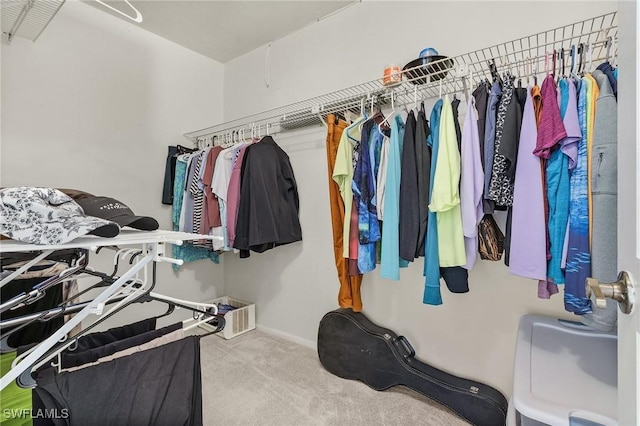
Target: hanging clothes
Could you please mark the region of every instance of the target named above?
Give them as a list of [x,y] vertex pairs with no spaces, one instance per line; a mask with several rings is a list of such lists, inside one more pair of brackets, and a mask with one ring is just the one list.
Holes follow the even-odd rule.
[[389,135],[378,132],[382,137],[382,142],[380,156],[380,162],[376,178],[377,183],[376,188],[376,207],[378,219],[382,221],[384,217],[384,208],[386,192],[386,185],[388,166],[390,143],[390,139]]
[[461,143],[462,133],[459,120],[459,109],[460,101],[454,93],[454,98],[451,102],[452,111],[456,137],[458,149],[458,152],[461,152]]
[[354,195],[354,199],[358,214],[358,221],[356,229],[358,232],[358,257],[357,261],[358,269],[361,273],[366,273],[372,271],[376,266],[376,262],[375,243],[380,240],[381,235],[376,208],[374,203],[375,197],[375,192],[370,144],[371,135],[376,121],[370,120],[364,123],[361,134],[360,151],[359,159],[355,167],[352,188]]
[[[378,191],[379,171],[381,166],[383,146],[385,136],[384,132],[390,129],[383,129],[382,133],[376,130],[376,126],[372,125],[369,134],[369,153],[371,169],[371,177],[373,184],[373,190],[371,203],[375,208],[377,218],[381,221],[380,204],[378,201]],[[382,121],[384,117],[380,114],[371,119],[375,122]]]
[[[237,221],[240,196],[240,187],[242,170],[242,166],[244,163],[244,157],[250,142],[240,147],[240,148],[235,156],[233,167],[227,190],[227,227],[228,243],[229,247],[233,247],[235,242],[235,232]],[[255,140],[250,143],[258,142]]]
[[[180,227],[180,222],[184,215],[184,208],[185,184],[187,171],[190,154],[178,156],[176,164],[174,187],[172,217],[172,227],[174,231],[182,231],[185,229]],[[185,263],[207,258],[215,263],[219,262],[218,254],[203,248],[196,247],[188,243],[181,245],[171,245],[172,257],[183,260]],[[171,267],[177,272],[181,266],[174,263]]]
[[234,247],[240,250],[240,258],[250,257],[249,250],[260,253],[280,245],[301,241],[302,236],[298,213],[299,209],[298,191],[294,173],[287,154],[278,146],[271,136],[266,136],[259,142],[248,147],[245,156],[241,179],[241,191]]
[[[591,259],[589,241],[588,190],[586,139],[582,133],[582,127],[580,123],[575,81],[565,79],[562,87],[568,87],[568,92],[564,122],[568,135],[578,135],[577,142],[569,141],[570,137],[566,138],[562,147],[563,152],[569,152],[569,168],[572,169],[570,177],[570,194],[567,260],[565,270],[565,292],[564,301],[566,310],[581,315],[591,311],[590,302],[586,297],[585,284],[587,278],[591,276]],[[585,117],[583,112],[583,122]]]
[[439,141],[438,157],[434,177],[434,188],[429,209],[437,213],[438,243],[439,266],[448,267],[466,265],[466,257],[460,205],[459,185],[460,179],[460,154],[457,147],[457,140],[455,130],[453,111],[447,94],[444,102],[439,130],[440,134]]
[[430,129],[427,120],[423,102],[416,120],[416,133],[415,137],[416,149],[416,162],[418,173],[419,221],[417,248],[415,257],[424,257],[425,249],[425,240],[429,209],[428,210],[429,199],[427,195],[429,192],[430,184],[431,153],[427,144],[427,140],[430,134]]
[[408,266],[408,262],[400,257],[399,250],[399,219],[401,172],[402,144],[405,131],[405,125],[400,117],[397,115],[393,117],[391,125],[391,135],[389,143],[389,153],[388,157],[386,179],[384,187],[384,219],[382,230],[381,264],[380,273],[381,277],[396,280],[400,280],[399,268]]
[[[36,321],[10,334],[6,343],[9,347],[14,348],[24,345],[29,345],[43,341],[64,325],[64,318],[59,316],[45,321]],[[50,288],[32,303],[10,309],[2,312],[2,319],[6,320],[30,314],[46,311],[63,303],[63,290],[64,284],[60,283]],[[0,294],[0,302],[4,303],[19,295],[31,290],[51,277],[56,275],[60,272],[50,274],[43,271],[43,275],[29,277],[29,270],[17,278],[4,285]],[[2,327],[3,334],[8,334],[14,327]]]
[[[522,123],[522,116],[527,96],[527,89],[521,87],[521,82],[519,79],[517,88],[514,88],[514,98],[507,110],[507,114],[505,118],[505,126],[503,130],[503,140],[502,147],[504,150],[503,154],[508,159],[508,165],[506,175],[509,185],[508,191],[513,194],[515,178],[515,173],[517,165],[517,155],[519,148],[519,142]],[[512,216],[513,212],[512,205],[507,207],[507,215],[505,228],[504,251],[504,263],[508,268],[510,260],[510,251],[512,232]],[[513,159],[509,159],[512,155]]]
[[546,285],[547,271],[546,242],[546,226],[543,199],[542,171],[540,165],[540,159],[533,154],[536,145],[537,131],[534,101],[535,90],[531,89],[526,101],[523,115],[514,185],[514,198],[513,202],[509,269],[510,273],[527,278],[543,281],[544,285],[539,288],[538,297],[543,298],[549,298],[550,294]]
[[171,205],[173,204],[173,191],[175,179],[175,172],[177,157],[182,154],[191,153],[195,151],[194,149],[187,148],[180,145],[168,147],[168,153],[166,161],[163,187],[162,204]]
[[513,180],[517,151],[517,145],[521,122],[521,116],[517,99],[515,95],[514,86],[515,77],[509,75],[503,80],[502,94],[498,107],[496,119],[496,130],[494,152],[488,193],[487,198],[502,206],[511,206],[513,202]]
[[[350,219],[352,215],[353,197],[352,184],[354,169],[354,165],[357,160],[354,156],[355,149],[354,144],[350,139],[348,131],[358,127],[359,121],[344,129],[338,146],[333,174],[333,179],[338,185],[344,203],[345,217]],[[345,220],[343,230],[343,257],[357,260],[357,255],[354,257],[350,256],[350,238],[351,220]],[[357,239],[355,242],[357,246]]]
[[416,144],[415,140],[416,120],[414,112],[410,111],[406,119],[404,135],[402,143],[401,174],[399,201],[399,249],[400,257],[405,260],[411,262],[415,259],[420,222],[420,218],[419,203],[420,195],[418,191],[418,173],[416,157]]
[[[609,61],[601,63],[596,69],[604,73],[608,79],[609,85],[615,98],[617,99],[617,69],[613,68]],[[599,86],[601,91],[600,85]]]
[[175,168],[177,157],[179,151],[177,146],[168,146],[168,153],[166,161],[164,179],[163,183],[162,204],[171,205],[173,204],[173,186],[175,179]]
[[[540,122],[534,154],[544,159],[549,159],[546,170],[547,197],[549,205],[549,215],[548,222],[550,253],[551,255],[547,269],[548,279],[551,284],[564,284],[564,276],[560,267],[564,243],[568,213],[568,194],[557,193],[559,188],[565,188],[564,175],[560,173],[563,167],[568,167],[568,159],[565,163],[566,156],[555,146],[567,136],[560,112],[555,83],[553,75],[548,75],[544,80],[541,91],[542,95],[542,108]],[[552,153],[554,146],[557,150]],[[567,210],[567,216],[563,213]]]
[[485,172],[484,193],[484,198],[486,201],[483,208],[485,213],[492,214],[495,209],[495,203],[489,199],[489,195],[491,175],[491,171],[493,168],[493,163],[495,151],[496,123],[498,106],[502,94],[501,83],[496,80],[492,85],[488,100],[485,123],[484,146],[484,168]]
[[480,146],[480,140],[477,123],[478,113],[475,107],[475,98],[472,97],[468,105],[461,137],[461,167],[460,190],[460,204],[467,262],[464,268],[472,269],[476,261],[478,249],[478,225],[484,215],[482,205],[484,181],[484,174],[482,168]]
[[[591,276],[602,282],[614,282],[617,278],[617,216],[618,212],[617,179],[617,103],[614,92],[606,75],[596,71],[591,75],[598,81],[599,95],[597,101],[593,137],[593,156],[595,160],[591,172],[593,208],[593,232]],[[582,317],[582,322],[599,330],[610,331],[614,329],[617,321],[617,302],[607,299],[607,306],[604,310],[592,304],[593,314],[587,314]]]
[[[357,264],[360,257],[366,265],[364,269],[368,269],[372,266],[369,266],[370,251],[367,246],[363,247],[364,253],[360,253],[360,248],[358,224],[359,220],[359,207],[354,195],[352,195],[351,212],[351,219],[349,225],[348,259],[349,269],[349,274],[353,276],[363,273]],[[344,130],[348,141],[353,147],[352,156],[352,173],[360,159],[360,148],[362,133],[361,125],[365,119],[365,116],[360,116],[348,127]]]
[[182,201],[181,213],[179,220],[179,229],[184,232],[192,232],[193,228],[193,210],[194,198],[189,188],[194,176],[195,165],[199,154],[197,152],[192,155],[186,155],[187,165],[186,173],[182,182],[183,186],[182,190],[184,193],[183,197],[179,197]]
[[481,157],[481,162],[484,172],[485,168],[485,158],[484,154],[485,150],[484,146],[485,142],[485,131],[490,87],[487,81],[482,81],[472,93],[472,97],[474,98],[478,117],[478,122],[477,122]]
[[[188,336],[180,340],[75,371],[57,373],[53,367],[35,372],[37,386],[34,390],[43,402],[46,412],[68,413],[62,424],[77,425],[95,424],[97,419],[108,420],[113,424],[145,424],[202,425],[202,390],[200,368],[200,345],[198,336]],[[110,390],[109,403],[105,403],[104,385]],[[166,374],[157,374],[165,369]],[[95,386],[99,382],[104,386]]]
[[189,191],[193,199],[193,214],[191,223],[191,227],[188,232],[199,233],[200,227],[202,221],[204,200],[204,193],[201,186],[201,175],[204,169],[204,163],[206,156],[205,152],[202,151],[198,153],[193,170],[193,175],[189,184]]
[[216,240],[213,244],[213,249],[227,251],[231,250],[229,243],[227,224],[227,205],[229,184],[233,168],[233,157],[228,156],[237,149],[237,145],[224,149],[216,156],[216,160],[211,180],[211,187],[212,193],[217,200],[218,216],[220,219],[217,226],[212,227],[211,234],[222,237],[222,241]]
[[[425,287],[423,297],[423,303],[433,305],[441,305],[442,301],[440,287],[440,273],[438,249],[438,232],[436,212],[430,210],[428,216],[425,249],[425,256],[423,274],[425,277]],[[439,99],[435,104],[430,115],[431,129],[431,133],[428,139],[428,144],[431,148],[431,163],[430,176],[429,203],[432,199],[434,190],[434,179],[439,151],[440,125],[441,114],[443,106],[443,100]]]
[[200,233],[208,235],[212,228],[220,227],[222,224],[220,214],[220,207],[218,201],[218,197],[212,192],[212,185],[215,167],[217,159],[222,149],[220,146],[215,146],[208,151],[207,160],[202,179],[206,209],[207,213],[203,222],[203,226]]
[[[594,165],[592,152],[593,142],[593,136],[595,121],[595,115],[596,101],[599,95],[599,90],[596,80],[589,74],[585,74],[582,81],[587,83],[586,105],[587,109],[587,162],[589,169],[589,177],[591,174],[591,167]],[[593,217],[592,213],[593,209],[592,190],[592,182],[590,178],[588,181],[588,187],[590,231],[590,245],[592,241],[593,222],[592,224]]]
[[351,308],[357,312],[362,311],[362,303],[360,291],[363,275],[350,276],[348,272],[348,262],[344,255],[344,230],[345,212],[344,203],[340,193],[340,188],[333,178],[333,172],[344,129],[349,125],[345,122],[337,119],[334,115],[330,114],[327,118],[328,130],[326,140],[326,145],[329,191],[329,199],[333,239],[334,257],[339,282],[338,305],[343,308]]

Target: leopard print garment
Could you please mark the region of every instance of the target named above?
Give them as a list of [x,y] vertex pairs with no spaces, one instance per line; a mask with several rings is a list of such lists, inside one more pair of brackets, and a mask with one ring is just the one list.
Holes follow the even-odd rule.
[[489,188],[488,199],[495,201],[496,205],[507,206],[513,206],[514,183],[507,174],[508,166],[506,157],[499,153],[499,147],[502,142],[506,113],[514,95],[514,76],[508,76],[504,79],[502,96],[498,108],[496,122],[496,131],[494,157]]

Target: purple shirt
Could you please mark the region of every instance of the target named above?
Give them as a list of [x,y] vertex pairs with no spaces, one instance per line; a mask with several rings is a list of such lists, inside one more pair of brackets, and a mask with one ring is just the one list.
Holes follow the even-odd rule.
[[519,145],[514,190],[514,200],[512,209],[512,222],[509,270],[512,274],[528,278],[540,280],[547,280],[546,236],[546,228],[543,197],[543,183],[539,158],[532,153],[536,146],[536,142],[539,138],[536,127],[536,121],[531,94],[531,88],[529,87],[523,115]]
[[566,81],[568,85],[568,99],[566,111],[564,115],[563,123],[568,137],[561,141],[561,149],[563,153],[569,157],[569,170],[574,169],[576,165],[578,154],[578,142],[580,141],[581,135],[577,107],[577,102],[576,85],[572,78]]
[[477,232],[479,224],[483,216],[483,208],[482,201],[484,186],[484,177],[480,149],[480,140],[477,123],[478,115],[475,105],[475,100],[473,96],[469,101],[462,133],[461,144],[461,167],[460,200],[465,248],[467,263],[464,267],[471,270],[475,263],[478,249]]

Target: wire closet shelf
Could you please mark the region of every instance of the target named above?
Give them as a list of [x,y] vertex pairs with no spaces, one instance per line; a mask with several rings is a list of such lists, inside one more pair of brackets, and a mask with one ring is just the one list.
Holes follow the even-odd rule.
[[384,83],[384,79],[380,78],[322,95],[185,134],[184,136],[197,144],[202,143],[213,145],[221,141],[233,139],[234,133],[251,134],[252,130],[259,129],[260,134],[273,133],[319,124],[328,114],[350,111],[359,112],[362,107],[389,105],[393,100],[394,106],[406,106],[424,100],[439,97],[446,93],[459,93],[472,90],[475,83],[484,78],[492,79],[488,63],[493,60],[499,73],[507,71],[514,75],[527,79],[534,76],[543,77],[555,67],[556,74],[568,74],[571,67],[571,48],[575,45],[574,70],[578,69],[579,62],[583,64],[583,69],[589,71],[599,62],[616,55],[617,27],[617,12],[612,12],[589,19],[456,56],[402,70],[402,81],[391,86]]

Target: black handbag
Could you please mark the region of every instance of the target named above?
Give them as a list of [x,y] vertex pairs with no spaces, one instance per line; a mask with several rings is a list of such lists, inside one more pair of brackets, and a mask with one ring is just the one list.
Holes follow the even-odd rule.
[[481,259],[486,260],[497,261],[501,260],[504,249],[504,235],[491,214],[485,214],[478,226],[478,249]]

